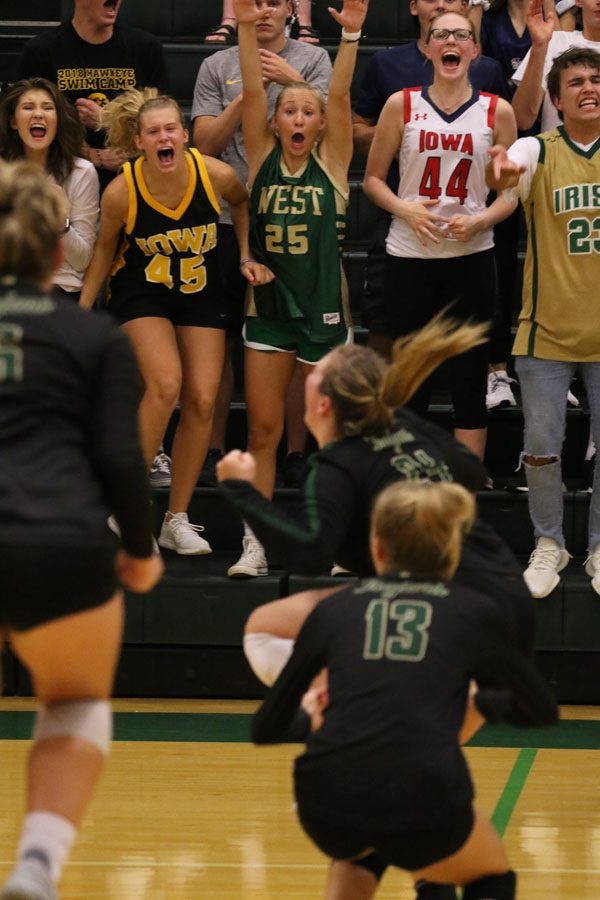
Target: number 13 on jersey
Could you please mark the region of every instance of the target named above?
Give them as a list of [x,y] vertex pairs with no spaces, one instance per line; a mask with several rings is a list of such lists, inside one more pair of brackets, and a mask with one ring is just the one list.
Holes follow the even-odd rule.
[[376,660],[384,658],[395,661],[418,662],[424,658],[429,640],[428,628],[432,617],[432,606],[429,602],[413,600],[395,600],[375,599],[370,602],[365,614],[366,628],[363,657],[368,660]]

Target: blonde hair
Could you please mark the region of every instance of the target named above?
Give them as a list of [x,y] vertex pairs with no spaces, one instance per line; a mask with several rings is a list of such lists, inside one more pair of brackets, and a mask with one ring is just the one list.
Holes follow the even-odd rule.
[[371,519],[371,534],[381,541],[389,568],[398,571],[406,571],[415,576],[424,577],[437,577],[447,581],[452,577],[458,565],[464,536],[471,529],[475,516],[475,502],[473,496],[462,486],[452,483],[437,483],[425,481],[405,481],[393,483],[376,498]]
[[101,124],[107,133],[107,147],[120,152],[128,157],[137,157],[140,153],[135,141],[135,137],[140,135],[142,115],[150,111],[167,107],[171,107],[176,110],[181,124],[185,129],[185,124],[181,110],[178,104],[174,99],[160,94],[156,88],[145,88],[141,90],[132,90],[126,91],[119,95],[102,109],[101,116]]
[[431,373],[445,360],[486,342],[489,324],[462,324],[445,317],[445,311],[441,311],[421,330],[396,340],[393,347],[392,360],[390,366],[372,349],[355,345],[345,345],[334,349],[328,357],[319,390],[331,399],[338,433],[342,437],[379,433],[390,426],[396,409],[406,404]]
[[273,116],[276,115],[286,92],[290,90],[305,90],[312,94],[318,104],[322,115],[326,114],[326,102],[323,94],[316,86],[306,82],[290,82],[283,87],[276,98]]
[[39,167],[29,162],[21,161],[8,163],[0,160],[0,276],[12,275],[40,283],[53,269],[55,261],[54,254],[66,217],[63,200]]

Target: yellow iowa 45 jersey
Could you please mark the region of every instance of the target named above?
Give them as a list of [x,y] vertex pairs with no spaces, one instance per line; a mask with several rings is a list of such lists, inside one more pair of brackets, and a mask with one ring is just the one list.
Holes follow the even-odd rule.
[[529,195],[524,202],[528,228],[528,244],[523,286],[523,302],[513,354],[553,360],[589,362],[600,361],[600,137],[586,152],[572,142],[561,125],[552,131],[539,136],[540,154]]

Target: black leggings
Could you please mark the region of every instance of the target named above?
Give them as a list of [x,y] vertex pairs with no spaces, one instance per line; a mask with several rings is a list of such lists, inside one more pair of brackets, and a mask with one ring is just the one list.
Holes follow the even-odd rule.
[[[392,337],[403,336],[420,329],[445,307],[449,306],[448,315],[461,322],[491,322],[495,311],[497,287],[496,270],[493,249],[465,256],[446,259],[427,259],[386,256],[385,293],[388,317],[392,325]],[[449,387],[453,403],[455,428],[477,429],[486,427],[487,416],[485,403],[490,345],[486,343],[446,362],[431,377],[427,379],[407,405],[422,416],[427,413],[433,388],[438,381]]]

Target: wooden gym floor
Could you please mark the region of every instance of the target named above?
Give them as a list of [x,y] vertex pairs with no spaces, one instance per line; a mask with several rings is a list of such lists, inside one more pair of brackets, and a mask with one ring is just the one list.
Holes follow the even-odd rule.
[[[310,900],[321,898],[327,863],[298,827],[292,807],[291,764],[298,747],[255,748],[247,742],[248,717],[257,704],[247,702],[215,701],[129,701],[115,701],[116,737],[105,774],[61,883],[61,900]],[[492,816],[497,828],[504,835],[511,860],[520,877],[519,898],[529,900],[599,900],[600,889],[600,709],[587,707],[565,708],[559,728],[536,732],[518,732],[505,728],[486,728],[466,751],[474,776],[480,806]],[[23,807],[24,771],[33,706],[30,700],[8,698],[0,701],[0,882],[8,875],[13,858]],[[414,896],[408,877],[395,871],[386,874],[377,896],[383,900],[407,900]]]

